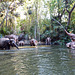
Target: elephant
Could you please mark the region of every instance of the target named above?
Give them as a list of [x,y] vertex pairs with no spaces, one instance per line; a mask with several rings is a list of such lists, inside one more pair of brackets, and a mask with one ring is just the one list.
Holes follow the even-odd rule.
[[30,45],[33,46],[37,46],[38,45],[38,41],[35,39],[31,39],[30,41]]
[[4,50],[8,49],[9,51],[10,47],[15,47],[18,49],[19,49],[14,40],[15,39],[11,39],[3,37],[4,38],[0,38],[0,48],[2,49],[6,49]]
[[24,34],[22,32],[18,37],[18,41],[25,40]]
[[20,46],[24,46],[25,42],[24,44],[24,41],[19,41],[18,44]]
[[75,40],[74,42],[70,42],[66,44],[67,47],[73,49],[75,49]]
[[51,45],[51,39],[52,38],[48,37],[46,39],[46,45]]
[[17,44],[18,40],[18,36],[13,34],[9,35],[5,35],[5,38],[14,39]]

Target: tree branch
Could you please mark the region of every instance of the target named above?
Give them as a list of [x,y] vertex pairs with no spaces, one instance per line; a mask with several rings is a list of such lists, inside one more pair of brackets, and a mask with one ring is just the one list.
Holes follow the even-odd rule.
[[70,12],[70,13],[74,10],[75,6],[75,3]]
[[66,7],[66,11],[69,13],[70,13],[68,9]]
[[[4,22],[6,18],[8,13],[8,9],[7,8],[7,12],[3,20],[0,25],[1,26]],[[8,7],[12,4],[11,2]]]
[[6,18],[6,15],[0,25],[1,26],[4,22]]
[[52,17],[53,20],[57,22],[61,27],[62,25],[62,27],[66,32],[66,30],[61,23]]
[[64,15],[65,10],[64,8],[63,11],[60,17],[62,17],[63,13]]
[[75,34],[71,33],[68,33],[66,29],[65,29],[61,23],[52,17],[52,19],[56,21],[60,26],[62,26],[67,35],[69,35],[71,38],[72,41],[72,38],[75,38]]

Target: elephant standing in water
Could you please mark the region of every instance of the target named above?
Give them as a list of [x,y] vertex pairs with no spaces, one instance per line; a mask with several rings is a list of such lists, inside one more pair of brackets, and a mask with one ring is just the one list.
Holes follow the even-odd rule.
[[24,46],[25,45],[24,41],[19,41],[18,44],[20,46]]
[[51,39],[52,38],[48,37],[46,39],[46,45],[51,45]]
[[0,38],[0,48],[3,49],[10,49],[10,46],[15,47],[18,49],[18,47],[15,42],[14,39],[4,38]]
[[33,46],[37,46],[38,45],[38,41],[34,39],[31,39],[30,41],[30,45]]

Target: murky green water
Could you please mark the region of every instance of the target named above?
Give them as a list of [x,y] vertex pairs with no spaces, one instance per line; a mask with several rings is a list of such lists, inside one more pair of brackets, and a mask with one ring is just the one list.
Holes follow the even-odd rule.
[[33,47],[29,47],[29,46],[24,49],[22,48],[19,50],[0,50],[0,75],[75,75],[75,50],[72,50],[65,47],[55,46],[38,46],[37,48]]

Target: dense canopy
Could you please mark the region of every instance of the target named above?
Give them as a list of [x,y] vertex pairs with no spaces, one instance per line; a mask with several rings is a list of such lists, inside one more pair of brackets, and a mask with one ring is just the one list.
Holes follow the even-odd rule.
[[[0,37],[5,35],[8,34],[13,34],[11,33],[18,35],[23,32],[25,33],[25,37],[26,36],[37,39],[38,41],[42,40],[40,41],[45,41],[45,38],[50,37],[51,37],[52,41],[52,43],[56,43],[57,42],[61,44],[61,45],[66,43],[66,42],[70,41],[70,40],[69,36],[67,36],[63,28],[64,27],[67,31],[71,33],[75,33],[75,1],[73,0],[0,0]],[[59,24],[60,22],[63,26],[63,27]],[[54,18],[55,20],[52,19]]]

